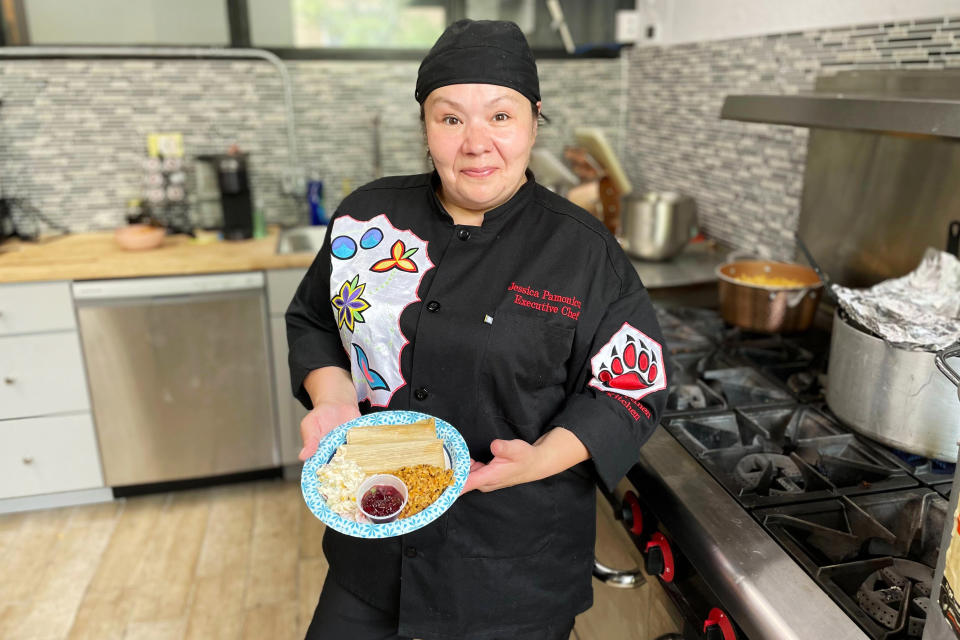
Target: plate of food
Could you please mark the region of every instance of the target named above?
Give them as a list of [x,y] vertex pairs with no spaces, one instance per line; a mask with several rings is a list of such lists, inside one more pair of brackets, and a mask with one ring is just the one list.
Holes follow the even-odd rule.
[[403,535],[423,527],[441,516],[458,498],[469,474],[470,458],[468,447],[457,430],[447,422],[423,413],[394,410],[373,413],[359,417],[335,428],[322,439],[315,454],[304,463],[301,475],[301,488],[304,499],[311,512],[326,525],[346,535],[363,538],[385,538]]

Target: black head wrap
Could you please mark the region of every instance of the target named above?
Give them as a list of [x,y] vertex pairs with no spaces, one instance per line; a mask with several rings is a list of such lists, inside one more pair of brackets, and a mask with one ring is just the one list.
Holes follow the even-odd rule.
[[515,23],[506,21],[473,20],[465,19],[454,23],[447,28],[420,64],[415,93],[416,100],[422,104],[430,93],[437,88],[454,84],[490,84],[508,87],[517,91],[534,103],[541,100],[536,63],[524,34]]

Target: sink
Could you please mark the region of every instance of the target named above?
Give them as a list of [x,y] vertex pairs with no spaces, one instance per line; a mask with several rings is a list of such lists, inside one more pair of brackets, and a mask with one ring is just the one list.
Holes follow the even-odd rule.
[[276,250],[276,254],[305,253],[317,253],[320,249],[324,240],[327,228],[326,226],[304,226],[283,230],[279,236]]

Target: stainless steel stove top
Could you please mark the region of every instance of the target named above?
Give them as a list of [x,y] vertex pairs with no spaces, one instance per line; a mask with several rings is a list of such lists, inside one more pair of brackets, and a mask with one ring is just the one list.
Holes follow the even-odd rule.
[[860,638],[899,640],[921,636],[947,503],[942,494],[951,486],[953,466],[902,454],[851,432],[830,413],[822,394],[830,336],[811,332],[795,337],[750,335],[728,328],[713,312],[697,309],[659,310],[667,344],[670,397],[663,426],[641,450],[642,461],[629,475],[679,549],[687,557],[749,638],[789,639]]

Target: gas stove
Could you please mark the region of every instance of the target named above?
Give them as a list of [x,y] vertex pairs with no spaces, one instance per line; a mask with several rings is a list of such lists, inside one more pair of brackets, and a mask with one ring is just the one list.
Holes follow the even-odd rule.
[[823,393],[830,335],[814,330],[795,336],[754,335],[726,326],[717,314],[703,309],[657,309],[666,343],[669,400],[662,427],[641,452],[642,461],[629,475],[645,507],[687,562],[734,622],[721,632],[706,623],[690,637],[745,638],[860,638],[895,640],[921,638],[955,466],[912,456],[867,439],[846,428],[826,406]]

